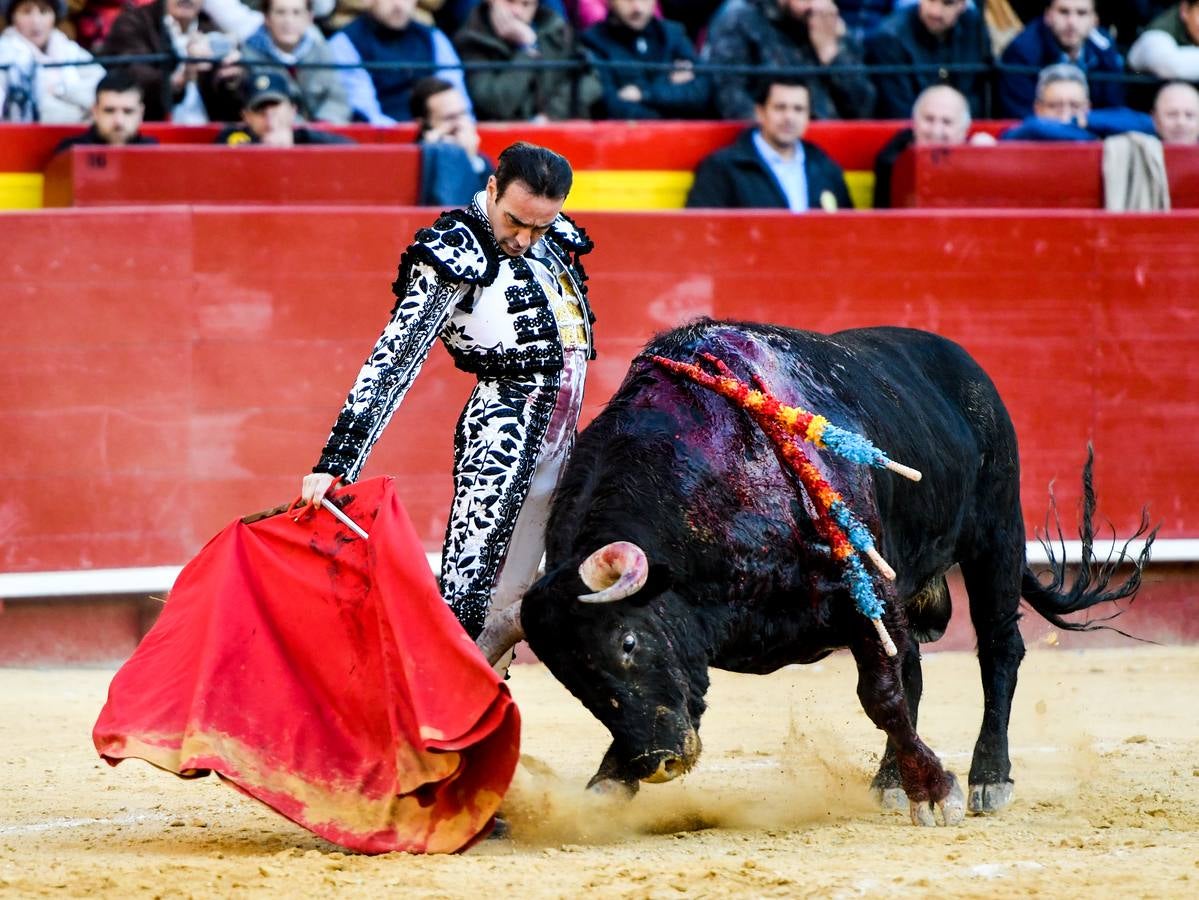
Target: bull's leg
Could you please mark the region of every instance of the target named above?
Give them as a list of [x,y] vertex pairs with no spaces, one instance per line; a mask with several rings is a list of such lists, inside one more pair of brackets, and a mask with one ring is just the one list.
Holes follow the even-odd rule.
[[[851,647],[858,669],[858,697],[864,709],[875,725],[887,734],[889,747],[893,745],[900,783],[907,796],[913,824],[934,825],[939,820],[944,824],[959,824],[964,816],[964,804],[960,789],[952,775],[945,770],[933,752],[917,735],[903,690],[901,666],[898,660],[888,657],[868,621],[860,617]],[[895,603],[890,602],[884,620],[903,658],[908,652],[911,640],[901,613],[895,613]]]
[[962,561],[961,566],[978,644],[978,654],[984,698],[984,711],[980,733],[975,746],[969,778],[969,810],[978,813],[995,811],[1006,805],[1013,796],[1008,740],[1009,719],[1018,671],[1025,649],[1017,624],[1024,550],[1022,541],[1013,540],[1011,547],[991,548],[999,551],[987,558]]
[[[872,782],[871,789],[882,806],[889,809],[908,809],[909,801],[901,783],[896,747],[892,739],[888,737],[879,769]],[[904,693],[908,708],[911,725],[915,730],[918,722],[918,709],[922,694],[922,673],[918,643],[914,639],[909,641],[907,650],[903,655],[901,674]]]

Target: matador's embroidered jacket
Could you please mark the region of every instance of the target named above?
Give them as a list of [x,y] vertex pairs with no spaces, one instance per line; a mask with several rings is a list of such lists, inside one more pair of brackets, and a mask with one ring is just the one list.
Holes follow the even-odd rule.
[[[454,439],[454,495],[442,555],[442,593],[472,638],[483,628],[520,513],[529,494],[556,410],[564,402],[572,411],[570,442],[581,399],[581,380],[564,377],[565,352],[570,352],[574,375],[581,375],[574,360],[594,358],[591,324],[594,320],[587,303],[584,272],[578,258],[593,246],[582,230],[561,214],[526,258],[508,257],[494,241],[480,193],[468,209],[445,213],[430,228],[422,229],[402,257],[394,291],[398,299],[388,323],[357,378],[314,470],[356,479],[370,451],[415,378],[435,340],[441,338],[457,366],[480,377],[459,420]],[[567,310],[560,323],[554,312],[557,308]]]
[[[478,198],[465,209],[443,213],[431,227],[419,230],[402,257],[394,290],[397,300],[388,323],[354,383],[314,471],[344,476],[346,481],[356,480],[370,451],[418,373],[436,339],[441,338],[458,368],[485,378],[560,371],[563,364],[562,344],[547,295],[525,259],[506,255],[495,242]],[[592,249],[592,241],[567,216],[560,214],[542,240],[545,251],[555,256],[574,280],[587,323],[589,358],[596,356],[589,326],[595,320],[586,299],[586,275],[578,258]]]

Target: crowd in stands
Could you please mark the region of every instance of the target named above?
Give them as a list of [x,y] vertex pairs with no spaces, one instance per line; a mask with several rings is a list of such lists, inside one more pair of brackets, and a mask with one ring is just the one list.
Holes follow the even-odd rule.
[[1021,119],[1009,138],[1087,140],[1126,130],[1189,142],[1199,115],[1191,82],[1199,80],[1199,0],[1165,3],[1148,0],[671,0],[0,0],[7,27],[0,36],[0,121],[92,124],[85,140],[131,141],[129,105],[146,121],[230,123],[224,141],[271,144],[320,140],[318,124],[421,122],[424,143],[451,145],[447,155],[427,161],[429,175],[444,186],[475,184],[491,164],[479,155],[474,122],[582,119],[737,119],[755,123],[736,143],[703,163],[689,205],[770,205],[791,208],[839,208],[850,204],[836,165],[802,137],[810,119],[911,119],[911,123],[884,152],[878,174],[885,191],[887,159],[912,143],[966,141],[972,118]]

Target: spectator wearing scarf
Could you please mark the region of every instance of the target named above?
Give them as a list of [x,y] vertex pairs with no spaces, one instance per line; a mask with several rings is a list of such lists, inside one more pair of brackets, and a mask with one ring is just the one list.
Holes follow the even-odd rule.
[[308,68],[309,64],[327,64],[335,62],[325,40],[313,23],[312,0],[263,0],[264,23],[243,42],[242,50],[243,60],[252,71],[267,69],[280,72],[288,81],[292,96],[302,117],[309,121],[322,121],[340,124],[349,123],[351,111],[338,71],[333,68]]

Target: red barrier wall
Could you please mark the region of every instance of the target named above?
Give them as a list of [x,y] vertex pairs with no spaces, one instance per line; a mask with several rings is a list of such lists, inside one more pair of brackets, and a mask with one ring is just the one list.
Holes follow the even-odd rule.
[[[0,499],[0,571],[27,571],[181,563],[233,516],[289,500],[316,456],[354,374],[387,316],[398,253],[429,212],[367,208],[175,208],[0,214],[0,282],[5,320],[0,346],[0,418],[9,476]],[[1030,526],[1041,523],[1052,478],[1069,520],[1087,440],[1095,441],[1101,509],[1122,533],[1131,530],[1145,501],[1167,536],[1199,536],[1199,405],[1199,333],[1194,295],[1199,214],[1136,215],[897,212],[830,216],[695,212],[586,215],[583,222],[598,243],[589,263],[600,341],[585,413],[593,416],[649,334],[700,314],[765,320],[822,330],[881,323],[929,328],[962,342],[993,375],[1011,410],[1022,444],[1024,504]],[[431,549],[437,549],[448,503],[451,427],[471,382],[438,349],[376,451],[365,474],[396,473],[413,520]]]
[[53,158],[46,171],[44,194],[46,206],[110,206],[181,203],[299,205],[304,204],[413,206],[419,201],[421,165],[419,148],[414,145],[315,145],[290,148],[206,146],[176,146],[76,147]]
[[[892,206],[930,208],[1061,208],[1104,209],[1103,145],[1098,143],[1058,143],[1004,142],[997,146],[911,147],[896,161],[892,185]],[[1171,205],[1174,209],[1199,207],[1199,147],[1164,146],[1164,158],[1169,185]]]
[[[582,122],[531,123],[484,123],[479,126],[482,151],[494,157],[509,144],[523,139],[542,144],[568,156],[576,170],[635,169],[692,170],[706,154],[730,143],[748,123],[723,121]],[[870,170],[878,150],[906,123],[897,121],[814,121],[805,137],[819,145],[846,170]],[[50,161],[55,146],[66,136],[83,131],[79,126],[54,126],[0,123],[0,172],[41,172]],[[220,126],[181,126],[164,123],[147,123],[142,130],[165,144],[212,143]],[[352,137],[357,143],[410,143],[415,139],[415,126],[402,124],[389,129],[362,125],[329,127],[331,131]],[[1013,123],[1006,121],[976,122],[973,130],[996,134]]]

